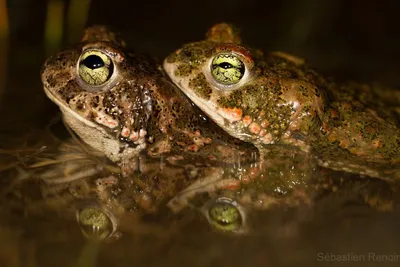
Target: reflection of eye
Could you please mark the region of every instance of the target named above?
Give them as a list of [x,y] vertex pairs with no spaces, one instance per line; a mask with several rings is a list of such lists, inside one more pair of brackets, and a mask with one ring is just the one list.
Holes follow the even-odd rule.
[[206,215],[209,222],[214,227],[218,230],[226,232],[237,232],[241,231],[244,226],[245,222],[244,223],[245,217],[244,212],[241,210],[236,202],[228,198],[220,198],[213,201],[208,207],[206,211]]
[[94,207],[88,207],[81,210],[77,211],[77,220],[82,232],[87,238],[104,239],[112,235],[114,231],[115,226],[113,225],[113,221],[107,213],[100,208]]
[[101,85],[108,81],[113,73],[113,69],[114,67],[111,59],[105,54],[99,51],[95,50],[91,50],[84,52],[80,59],[79,64],[79,75],[83,81],[90,85]]
[[212,76],[216,81],[225,85],[229,85],[238,83],[244,75],[245,71],[245,66],[243,62],[236,56],[232,54],[219,54],[212,60],[211,67]]

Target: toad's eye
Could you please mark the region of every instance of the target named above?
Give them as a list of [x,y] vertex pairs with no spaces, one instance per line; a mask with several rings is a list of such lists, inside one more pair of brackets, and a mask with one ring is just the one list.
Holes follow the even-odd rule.
[[96,86],[101,85],[107,82],[113,74],[114,68],[112,61],[107,55],[99,51],[95,50],[91,50],[83,53],[84,54],[80,57],[79,66],[79,75],[83,81],[90,85]]
[[244,215],[239,208],[235,202],[229,199],[225,198],[221,198],[216,200],[213,204],[210,205],[207,212],[207,216],[209,223],[215,227],[218,230],[226,232],[239,232],[244,226]]
[[104,239],[112,235],[114,231],[113,229],[114,227],[112,218],[109,217],[106,212],[101,209],[97,207],[88,207],[81,210],[77,211],[77,220],[82,232],[87,238]]
[[245,66],[243,62],[236,56],[231,54],[218,54],[212,61],[211,66],[211,70],[213,78],[218,82],[225,85],[230,85],[238,83],[244,75],[245,71]]

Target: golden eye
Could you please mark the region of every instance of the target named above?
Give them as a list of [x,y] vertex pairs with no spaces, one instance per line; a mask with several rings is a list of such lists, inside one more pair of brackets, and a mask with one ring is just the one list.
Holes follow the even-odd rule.
[[79,64],[79,74],[82,80],[88,84],[93,85],[101,85],[108,81],[113,73],[114,67],[111,59],[105,54],[99,51],[95,50],[86,51],[81,57]]
[[242,228],[244,223],[244,219],[239,209],[236,204],[229,199],[222,198],[217,200],[209,207],[207,216],[210,223],[218,230],[226,232],[238,232]]
[[213,60],[211,65],[211,69],[212,75],[216,81],[225,85],[229,85],[238,83],[244,75],[245,71],[245,66],[243,62],[236,56],[231,54],[218,54]]
[[77,217],[78,223],[81,229],[83,234],[88,238],[103,239],[109,237],[113,232],[113,223],[111,219],[102,209],[95,207],[89,207],[81,210],[77,212]]

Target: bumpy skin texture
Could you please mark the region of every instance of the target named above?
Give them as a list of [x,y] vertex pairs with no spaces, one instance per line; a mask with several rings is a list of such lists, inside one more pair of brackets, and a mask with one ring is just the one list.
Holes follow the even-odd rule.
[[[302,59],[280,52],[263,53],[259,50],[254,50],[240,44],[240,38],[235,37],[236,32],[227,24],[222,23],[214,26],[209,32],[206,40],[187,44],[166,58],[163,65],[166,72],[174,83],[199,107],[220,126],[233,136],[256,145],[261,151],[271,144],[290,144],[298,147],[305,151],[313,151],[323,166],[381,177],[386,175],[381,172],[389,172],[390,179],[396,172],[388,169],[397,168],[400,159],[399,102],[399,91],[386,88],[386,94],[382,94],[380,88],[375,86],[355,83],[339,84],[325,78],[306,65]],[[215,78],[212,71],[217,67],[218,71],[233,70],[231,62],[218,65],[213,61],[221,55],[234,57],[242,62],[243,66],[237,66],[233,83],[227,84]],[[398,97],[391,107],[384,106],[385,95],[392,95]],[[229,80],[229,73],[224,77]],[[373,169],[366,170],[367,165]]]
[[[64,121],[88,144],[106,154],[110,159],[123,165],[142,152],[155,157],[168,154],[178,155],[183,158],[181,153],[185,153],[185,159],[203,162],[235,161],[240,156],[250,157],[256,150],[253,146],[231,137],[209,120],[174,86],[165,78],[150,59],[128,52],[125,48],[125,43],[114,33],[102,26],[94,26],[86,30],[81,43],[59,52],[47,60],[43,67],[41,76],[45,92],[49,98],[59,106],[63,114]],[[90,70],[87,65],[95,70]]]

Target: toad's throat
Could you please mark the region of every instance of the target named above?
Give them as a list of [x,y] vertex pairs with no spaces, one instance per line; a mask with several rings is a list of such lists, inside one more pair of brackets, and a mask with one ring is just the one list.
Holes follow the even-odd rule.
[[129,158],[135,156],[142,151],[146,146],[145,138],[140,138],[133,147],[131,142],[123,142],[114,136],[118,134],[116,131],[97,124],[83,117],[62,101],[44,86],[44,90],[47,96],[56,104],[57,104],[62,112],[64,122],[86,143],[92,147],[102,152],[113,161],[116,162],[120,161],[124,158]]
[[95,128],[105,134],[109,134],[106,130],[101,127],[97,124],[81,116],[68,105],[64,102],[62,101],[56,96],[45,86],[44,85],[44,89],[45,93],[49,99],[59,106],[59,107],[62,111],[68,113],[76,119],[80,121],[89,127]]

